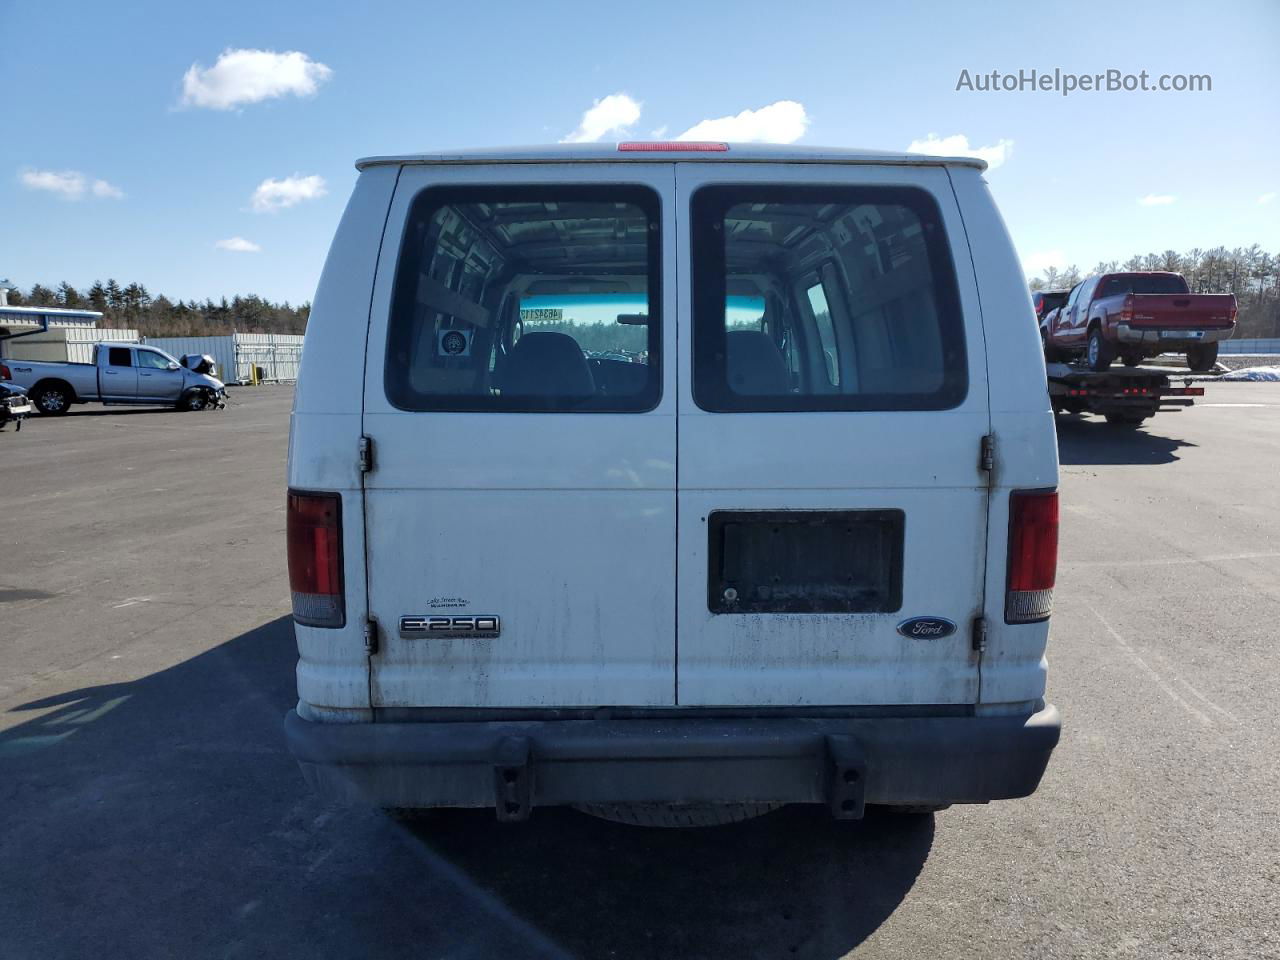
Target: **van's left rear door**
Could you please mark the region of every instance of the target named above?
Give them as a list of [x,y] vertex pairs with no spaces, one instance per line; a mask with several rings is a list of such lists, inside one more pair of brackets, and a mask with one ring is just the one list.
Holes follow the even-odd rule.
[[[401,171],[386,225],[371,311],[364,383],[363,432],[373,443],[373,469],[364,478],[369,610],[378,623],[379,644],[370,661],[373,707],[576,707],[610,705],[669,705],[675,703],[675,291],[662,277],[674,277],[674,175],[670,164],[407,165]],[[503,405],[522,389],[515,382],[582,361],[596,371],[611,364],[617,392],[641,369],[590,345],[642,320],[600,321],[600,308],[559,334],[542,332],[546,358],[514,375],[515,351],[490,359],[493,388],[444,410],[454,399],[412,392],[484,372],[467,361],[500,319],[513,289],[521,288],[520,310],[549,288],[567,293],[634,288],[638,244],[649,268],[648,317],[660,334],[659,349],[633,361],[658,366],[660,393],[650,402],[617,410],[609,397],[597,397],[575,409],[536,412]],[[422,268],[404,266],[414,245],[435,244]],[[574,358],[550,349],[575,337],[584,353]],[[417,310],[410,330],[402,310]]]

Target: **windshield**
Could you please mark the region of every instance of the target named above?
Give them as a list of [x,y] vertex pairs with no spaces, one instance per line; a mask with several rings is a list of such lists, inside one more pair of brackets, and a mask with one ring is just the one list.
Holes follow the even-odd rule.
[[520,299],[519,326],[513,341],[530,332],[554,332],[566,334],[574,339],[588,358],[608,355],[612,358],[623,358],[638,362],[647,362],[647,318],[648,302],[646,297],[632,294],[598,294],[584,295],[563,294],[526,296]]

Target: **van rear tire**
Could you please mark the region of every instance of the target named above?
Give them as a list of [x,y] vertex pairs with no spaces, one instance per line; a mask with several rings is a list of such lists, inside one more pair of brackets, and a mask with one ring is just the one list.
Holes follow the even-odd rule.
[[869,808],[888,814],[902,816],[930,815],[948,809],[952,804],[915,804],[911,805],[882,805]]
[[753,819],[781,808],[785,804],[778,802],[753,802],[747,803],[706,804],[640,803],[577,804],[573,807],[580,812],[605,820],[635,826],[666,828],[695,828],[724,825]]
[[390,807],[385,807],[381,810],[391,820],[402,823],[419,823],[432,819],[435,812],[434,808]]

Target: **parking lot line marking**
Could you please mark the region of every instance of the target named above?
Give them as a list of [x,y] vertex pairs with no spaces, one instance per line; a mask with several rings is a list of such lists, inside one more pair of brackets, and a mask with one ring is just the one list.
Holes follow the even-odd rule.
[[1153,680],[1166,694],[1181,706],[1190,714],[1198,718],[1203,726],[1214,727],[1212,719],[1206,714],[1196,708],[1184,699],[1166,682],[1155,669],[1150,666],[1114,628],[1094,606],[1087,604],[1089,608],[1110,634],[1120,648],[1132,658]]
[[1239,723],[1238,718],[1233,714],[1220,706],[1199,691],[1187,681],[1180,677],[1176,677],[1177,681],[1183,685],[1188,691],[1212,709],[1234,722]]
[[1196,688],[1190,682],[1179,675],[1178,667],[1157,650],[1152,649],[1152,653],[1155,659],[1161,663],[1177,682],[1187,689],[1191,694],[1215,711],[1235,723],[1241,722],[1236,716],[1219,705]]
[[1067,561],[1059,564],[1063,567],[1156,566],[1204,564],[1231,562],[1248,560],[1280,558],[1280,552],[1256,552],[1200,557],[1120,560],[1099,560]]

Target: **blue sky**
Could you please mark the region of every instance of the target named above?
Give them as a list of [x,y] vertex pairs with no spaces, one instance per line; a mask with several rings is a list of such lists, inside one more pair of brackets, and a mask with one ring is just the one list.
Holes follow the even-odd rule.
[[[358,156],[442,147],[554,142],[574,134],[619,138],[600,124],[630,120],[631,136],[678,135],[705,121],[756,111],[727,126],[739,134],[814,144],[902,149],[930,138],[953,138],[1002,161],[987,175],[1030,273],[1047,263],[1080,265],[1155,250],[1254,244],[1280,252],[1280,1],[1032,4],[805,2],[664,3],[324,3],[116,4],[0,1],[0,79],[5,125],[0,197],[4,218],[0,273],[23,287],[66,280],[79,288],[110,276],[183,298],[253,292],[295,302],[310,299],[332,234],[356,176],[352,163]],[[1107,70],[1212,75],[1212,93],[986,93],[955,90],[960,73],[1056,68],[1081,74]],[[257,61],[219,57],[239,49],[298,55]]]

